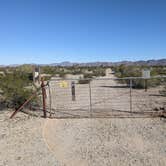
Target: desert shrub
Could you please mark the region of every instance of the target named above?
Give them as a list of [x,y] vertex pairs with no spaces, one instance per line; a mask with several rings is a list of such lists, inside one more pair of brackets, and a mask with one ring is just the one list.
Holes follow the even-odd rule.
[[6,74],[6,76],[0,78],[0,89],[1,89],[4,100],[3,102],[5,103],[6,107],[9,107],[17,109],[26,99],[30,97],[30,96],[33,92],[32,93],[32,88],[26,88],[27,86],[31,87],[32,83],[32,82],[29,76],[31,76],[28,73],[17,71],[14,72],[9,74]]
[[80,79],[78,82],[78,84],[89,84],[90,83],[90,79]]
[[[139,77],[141,76],[141,72],[140,68],[135,66],[130,66],[121,65],[114,67],[113,71],[114,70],[115,72],[115,76],[119,78],[130,77]],[[134,88],[143,88],[144,86],[144,81],[140,79],[136,80],[132,80],[133,89]],[[130,81],[131,80],[125,79],[123,80],[118,80],[119,83],[127,84],[129,87]]]
[[89,78],[93,78],[93,72],[92,74],[90,73],[85,73],[84,76],[85,79]]
[[145,81],[140,79],[138,80],[132,80],[132,84],[133,88],[141,89],[144,88],[145,84]]
[[[92,78],[92,76],[104,76],[105,74],[105,68],[103,67],[97,66],[93,66],[89,67],[89,66],[86,67],[75,65],[67,67],[57,66],[43,66],[41,67],[42,73],[54,75],[56,74],[60,74],[58,75],[63,78],[65,75],[66,74],[74,74],[72,75],[82,74],[87,75],[84,77],[89,78],[87,77]],[[91,71],[93,73],[87,73],[87,71]]]
[[[113,69],[115,72],[116,77],[120,78],[129,77],[141,77],[142,75],[142,69],[147,69],[147,68],[151,70],[151,76],[163,75],[165,73],[166,75],[165,70],[165,68],[163,67],[158,66],[160,67],[158,67],[154,66],[156,67],[142,66],[132,66],[118,65],[120,66],[115,66]],[[141,79],[136,79],[132,81],[133,83],[133,88],[144,88],[145,84],[145,80]],[[158,86],[162,84],[160,79],[150,79],[146,82],[148,82],[148,87],[154,87]],[[129,85],[129,80],[122,80],[118,81],[121,83],[125,83],[125,84]]]
[[160,94],[166,97],[166,78],[164,78],[160,81],[162,81],[162,86],[163,88],[160,92]]
[[[132,81],[133,83],[133,88],[137,88],[140,89],[145,88],[145,80],[143,79],[137,79]],[[160,79],[147,79],[147,86],[150,87],[155,87],[161,84]]]
[[[58,74],[61,70],[61,68],[60,67],[52,66],[42,66],[41,69],[42,73],[54,75],[54,74]],[[63,73],[63,70],[62,71]]]
[[160,94],[166,97],[166,86],[164,86],[163,90],[160,91]]

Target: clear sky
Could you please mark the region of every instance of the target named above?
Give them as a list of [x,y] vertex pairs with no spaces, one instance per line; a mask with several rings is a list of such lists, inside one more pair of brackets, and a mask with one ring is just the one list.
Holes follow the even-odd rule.
[[52,63],[64,61],[80,62],[97,61],[141,60],[166,58],[166,0],[0,0],[0,64],[42,63]]

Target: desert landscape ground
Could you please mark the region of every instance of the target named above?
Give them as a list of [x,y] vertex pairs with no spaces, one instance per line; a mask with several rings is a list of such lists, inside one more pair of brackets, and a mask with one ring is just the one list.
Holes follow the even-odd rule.
[[166,136],[165,131],[166,130],[165,119],[155,118],[119,118],[79,119],[44,119],[36,117],[28,116],[22,113],[18,113],[16,118],[9,121],[9,117],[12,111],[5,111],[0,113],[0,131],[1,135],[0,140],[0,157],[1,155],[0,165],[5,166],[30,166],[28,165],[37,166],[35,165],[44,166],[74,166],[76,165],[93,166],[128,165],[134,165],[138,166],[142,165],[149,166],[164,166],[166,162],[166,144],[165,140]]
[[0,126],[0,166],[166,166],[166,0],[0,0]]
[[165,126],[164,121],[157,119],[80,119],[82,120],[75,119],[70,120],[48,120],[45,125],[44,130],[44,136],[48,145],[50,149],[59,161],[65,165],[70,165],[74,166],[78,165],[85,166],[108,166],[112,165],[119,166],[134,165],[138,166],[143,165],[147,166],[154,165],[159,165],[164,166],[166,162],[165,157]]
[[[48,166],[106,166],[115,165],[119,166],[134,165],[138,166],[142,165],[149,166],[166,166],[166,127],[164,118],[148,116],[152,114],[145,114],[142,112],[151,112],[153,108],[157,108],[163,104],[164,104],[165,98],[161,96],[156,96],[159,90],[160,89],[150,89],[145,94],[144,90],[132,90],[133,96],[133,112],[137,112],[139,114],[130,113],[129,88],[124,88],[114,80],[111,79],[107,81],[103,79],[94,81],[91,85],[92,95],[92,110],[90,110],[89,95],[89,89],[88,84],[76,85],[76,101],[71,101],[71,92],[70,81],[67,88],[63,88],[59,86],[59,82],[53,81],[51,83],[51,88],[53,114],[52,119],[48,118],[35,117],[19,112],[14,119],[8,119],[12,111],[0,111],[0,131],[1,135],[0,140],[0,165],[5,166],[27,166],[31,165]],[[86,118],[92,115],[93,114],[92,118]],[[110,78],[114,78],[113,74]]]

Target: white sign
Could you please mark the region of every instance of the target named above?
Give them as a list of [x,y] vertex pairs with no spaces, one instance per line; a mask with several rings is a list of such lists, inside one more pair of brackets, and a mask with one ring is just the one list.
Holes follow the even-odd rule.
[[146,78],[150,78],[150,70],[146,69],[145,69],[143,70],[142,71],[142,77]]
[[38,78],[39,74],[39,72],[35,72],[34,75],[35,78]]

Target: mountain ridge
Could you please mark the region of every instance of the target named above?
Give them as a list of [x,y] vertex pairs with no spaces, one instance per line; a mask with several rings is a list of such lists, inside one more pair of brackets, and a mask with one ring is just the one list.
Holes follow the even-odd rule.
[[138,66],[142,65],[153,66],[166,66],[166,59],[160,59],[156,60],[153,59],[149,60],[145,60],[133,61],[129,61],[125,60],[127,61],[111,62],[102,62],[98,61],[90,62],[74,62],[66,61],[58,63],[42,64],[37,64],[33,63],[29,64],[18,64],[4,65],[0,65],[0,67],[7,67],[7,66],[11,67],[15,67],[23,65],[31,65],[48,66],[64,66],[68,67],[77,65],[78,66],[114,66],[123,65],[121,64],[126,65],[134,65]]
[[94,62],[84,62],[86,63],[71,62],[67,61],[59,63],[54,63],[48,65],[52,66],[71,66],[75,65],[82,66],[110,66],[123,65],[121,64],[128,65],[141,65],[156,66],[154,65],[159,66],[166,66],[166,59],[161,59],[155,60],[151,59],[153,60],[146,60],[148,61],[143,60],[135,61],[127,61],[111,62],[102,62],[98,61]]

